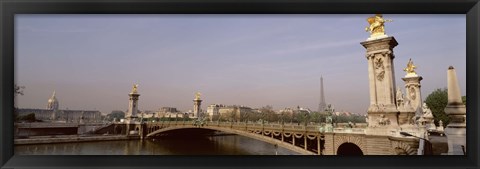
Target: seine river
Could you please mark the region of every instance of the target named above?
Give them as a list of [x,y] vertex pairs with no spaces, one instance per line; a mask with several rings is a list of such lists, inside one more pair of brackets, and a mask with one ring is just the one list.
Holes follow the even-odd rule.
[[215,136],[206,136],[191,138],[177,138],[163,137],[152,140],[136,140],[114,141],[89,142],[67,143],[28,145],[15,145],[15,154],[20,155],[276,155],[292,155],[299,154],[294,152],[280,147],[276,148],[274,145],[253,139],[237,135],[219,135]]

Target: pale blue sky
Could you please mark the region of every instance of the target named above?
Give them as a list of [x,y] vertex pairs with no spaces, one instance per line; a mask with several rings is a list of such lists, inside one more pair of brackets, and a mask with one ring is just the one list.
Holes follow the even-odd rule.
[[[204,110],[211,103],[244,105],[252,107],[271,105],[276,109],[299,106],[317,110],[319,99],[319,77],[324,76],[326,102],[335,104],[335,109],[364,114],[369,104],[367,61],[365,57],[365,49],[359,44],[370,36],[364,29],[368,24],[365,19],[370,15],[30,15],[16,15],[15,63],[16,83],[25,86],[25,95],[18,98],[18,108],[45,108],[49,97],[55,89],[62,109],[96,109],[106,113],[117,109],[126,110],[128,106],[128,95],[133,83],[138,83],[140,96],[139,106],[141,110],[155,110],[164,106],[176,107],[184,111],[192,109],[194,92],[201,91]],[[466,94],[466,26],[465,15],[397,15],[385,14],[384,18],[395,20],[385,25],[387,34],[396,38],[399,44],[394,50],[396,57],[394,61],[397,86],[403,86],[404,67],[410,57],[418,67],[417,72],[425,79],[421,82],[423,99],[435,89],[447,86],[446,72],[449,65],[456,67],[462,94]]]

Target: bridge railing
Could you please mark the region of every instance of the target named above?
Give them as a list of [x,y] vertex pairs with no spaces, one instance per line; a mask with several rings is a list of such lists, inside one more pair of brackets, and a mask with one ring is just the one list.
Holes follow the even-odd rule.
[[360,133],[365,133],[365,129],[359,128],[334,128],[333,132],[334,131],[336,133],[357,133],[362,134]]
[[317,130],[318,131],[319,130],[319,126],[308,126],[307,125],[306,130]]
[[[273,130],[278,129],[294,131],[302,131],[315,132],[319,132],[321,127],[318,125],[310,124],[306,126],[297,124],[283,124],[285,125],[275,123],[275,124],[250,123],[240,122],[214,122],[216,121],[210,122],[204,122],[202,123],[194,121],[159,121],[155,122],[148,122],[151,127],[153,125],[165,127],[172,126],[181,126],[190,125],[195,126],[200,125],[205,126],[222,127],[233,128],[244,129],[242,130],[248,129],[252,129]],[[355,128],[341,127],[333,128],[333,132],[338,133],[364,133],[366,129],[362,128]]]

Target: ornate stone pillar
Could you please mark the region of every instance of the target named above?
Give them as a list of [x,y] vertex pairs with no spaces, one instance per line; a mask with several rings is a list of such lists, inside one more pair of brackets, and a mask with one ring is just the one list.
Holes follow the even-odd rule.
[[202,100],[198,99],[195,99],[193,100],[194,104],[194,110],[193,108],[194,117],[200,118],[201,116],[201,104]]
[[405,83],[405,88],[406,98],[404,99],[405,105],[401,108],[399,108],[400,112],[399,117],[399,121],[400,125],[413,125],[416,119],[423,116],[423,111],[422,102],[423,104],[421,93],[421,86],[420,82],[423,78],[416,73],[415,70],[416,66],[413,63],[411,59],[410,59],[407,66],[404,70],[407,74],[402,79]]
[[[418,112],[422,112],[422,103],[423,103],[421,95],[421,86],[420,81],[423,79],[422,76],[420,76],[416,74],[412,75],[407,75],[401,80],[404,80],[405,84],[406,97],[410,102],[411,107],[416,111],[421,110]],[[422,114],[418,114],[416,115],[420,115]]]
[[[464,155],[463,151],[467,151],[466,138],[466,108],[462,101],[461,97],[460,88],[457,79],[455,70],[451,65],[447,71],[448,79],[448,102],[446,107],[444,110],[449,117],[451,121],[447,126],[445,130],[446,135],[448,140],[448,154],[453,155]],[[464,145],[463,150],[461,149]]]
[[394,126],[398,126],[398,121],[397,117],[399,112],[397,108],[395,94],[396,90],[395,85],[395,79],[393,59],[394,59],[393,48],[397,46],[398,44],[394,37],[386,37],[384,38],[369,40],[360,43],[367,49],[366,56],[368,61],[368,65],[370,96],[370,105],[367,112],[368,113],[369,125],[376,123],[383,115],[386,120],[385,125]]
[[130,133],[130,129],[131,127],[135,128],[135,126],[131,126],[130,124],[135,124],[136,121],[138,117],[137,115],[138,109],[138,99],[140,95],[140,94],[137,93],[137,89],[138,85],[134,85],[131,93],[129,93],[129,107],[125,117],[126,129],[126,135],[129,135]]
[[127,123],[133,123],[138,118],[137,114],[138,110],[138,98],[140,95],[141,94],[134,93],[130,93],[129,96],[130,96],[129,101],[129,108],[127,112],[126,119]]
[[326,155],[336,155],[336,153],[334,147],[334,134],[332,133],[326,133],[325,136],[325,149],[323,154]]

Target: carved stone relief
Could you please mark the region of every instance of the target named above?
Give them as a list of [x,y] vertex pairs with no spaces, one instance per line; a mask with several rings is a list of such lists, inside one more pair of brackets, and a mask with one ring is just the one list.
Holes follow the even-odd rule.
[[383,58],[376,58],[374,64],[375,62],[375,68],[377,71],[378,72],[376,77],[377,77],[378,80],[381,81],[384,79],[385,72],[384,68],[384,64],[382,63],[384,63]]
[[414,87],[413,86],[409,88],[409,92],[410,98],[411,100],[415,100],[416,98],[416,92]]
[[385,117],[386,116],[382,114],[378,120],[378,125],[381,126],[390,125],[390,120],[389,119]]
[[391,144],[392,150],[393,148],[393,153],[397,155],[415,155],[416,153],[416,149],[409,147],[411,146],[407,144],[402,142],[396,141],[392,141]]

